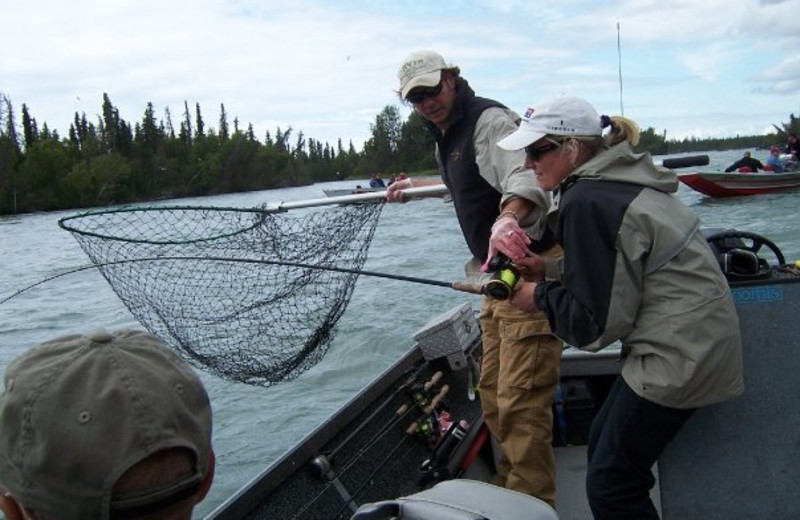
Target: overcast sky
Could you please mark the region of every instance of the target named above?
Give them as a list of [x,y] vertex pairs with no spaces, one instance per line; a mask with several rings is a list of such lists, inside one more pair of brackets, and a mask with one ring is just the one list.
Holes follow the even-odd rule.
[[[672,138],[758,134],[800,112],[800,0],[566,0],[548,1],[526,0],[159,0],[0,0],[0,91],[12,100],[18,121],[23,102],[40,127],[45,123],[64,137],[76,111],[96,121],[105,91],[126,122],[141,121],[147,102],[152,102],[160,120],[168,107],[177,128],[187,100],[191,109],[199,102],[206,127],[218,128],[220,103],[225,105],[231,126],[237,117],[243,130],[252,122],[258,140],[280,127],[335,146],[338,137],[360,149],[377,114],[388,104],[396,104],[405,118],[410,110],[398,102],[396,70],[409,52],[432,48],[458,67],[479,95],[493,97],[521,113],[529,105],[563,92],[587,98],[602,114],[623,114]],[[621,37],[622,97],[620,93],[617,29]]]

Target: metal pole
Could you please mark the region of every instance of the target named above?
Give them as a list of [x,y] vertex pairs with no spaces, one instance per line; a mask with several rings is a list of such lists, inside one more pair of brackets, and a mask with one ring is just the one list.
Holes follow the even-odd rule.
[[620,115],[624,117],[623,96],[622,70],[621,61],[621,51],[620,28],[620,24],[621,23],[617,22],[617,36],[618,58],[618,65],[619,85],[620,107]]
[[[329,197],[299,201],[280,202],[276,204],[268,203],[266,207],[267,211],[284,211],[292,209],[304,208],[328,205],[343,204],[383,199],[386,195],[386,191],[380,191],[332,197]],[[427,186],[403,190],[403,192],[408,198],[442,195],[448,192],[447,187],[443,184],[439,185]]]

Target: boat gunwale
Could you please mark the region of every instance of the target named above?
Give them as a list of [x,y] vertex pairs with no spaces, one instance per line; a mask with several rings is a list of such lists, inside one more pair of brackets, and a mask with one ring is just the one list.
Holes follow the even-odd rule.
[[[372,380],[355,396],[335,411],[317,427],[287,450],[283,455],[251,479],[204,517],[204,520],[219,520],[244,518],[269,496],[293,474],[302,468],[308,466],[311,460],[368,406],[388,390],[401,384],[401,379],[416,366],[424,366],[424,358],[418,343],[414,343],[410,349],[392,365]],[[581,377],[589,375],[599,375],[618,374],[620,367],[620,349],[613,346],[597,352],[590,352],[567,346],[562,353],[561,378]],[[479,338],[467,351],[480,344]]]
[[696,191],[712,197],[723,197],[785,192],[800,188],[800,171],[777,173],[747,173],[725,172],[688,172],[678,174],[678,178],[683,184]]

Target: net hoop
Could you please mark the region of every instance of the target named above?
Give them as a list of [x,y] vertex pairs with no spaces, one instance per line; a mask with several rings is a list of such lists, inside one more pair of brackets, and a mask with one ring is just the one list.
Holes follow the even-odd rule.
[[[331,344],[335,326],[349,302],[362,269],[384,204],[383,200],[327,207],[296,214],[271,210],[265,207],[243,208],[188,206],[156,206],[130,207],[84,213],[60,219],[58,225],[71,233],[114,291],[138,321],[194,366],[229,380],[264,386],[291,380],[318,363]],[[337,269],[318,269],[320,265]]]
[[[63,218],[58,221],[59,227],[74,234],[94,237],[100,239],[135,243],[154,244],[186,244],[211,241],[232,236],[250,231],[262,225],[266,216],[272,212],[262,208],[205,207],[201,206],[151,206],[147,207],[122,208],[110,210],[87,212]],[[236,229],[198,238],[185,238],[181,240],[161,240],[150,238],[142,238],[126,237],[112,233],[104,233],[84,228],[89,221],[99,217],[120,216],[132,217],[129,220],[138,220],[136,213],[161,212],[168,212],[177,211],[187,213],[195,212],[205,214],[209,213],[230,212],[243,215],[248,214],[253,216],[252,222]]]

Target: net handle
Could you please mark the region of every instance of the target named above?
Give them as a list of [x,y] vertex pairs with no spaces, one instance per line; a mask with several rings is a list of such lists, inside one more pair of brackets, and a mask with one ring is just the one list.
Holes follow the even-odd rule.
[[[349,195],[311,199],[301,201],[281,202],[276,204],[268,203],[266,207],[267,211],[281,212],[293,209],[314,207],[328,205],[343,204],[382,199],[386,196],[386,190],[374,192],[360,193]],[[682,168],[709,165],[709,155],[690,156],[665,159],[655,163],[668,168]],[[440,185],[427,186],[403,190],[404,195],[409,198],[443,195],[448,192],[447,187],[443,184]]]
[[[293,209],[314,207],[328,205],[343,204],[367,201],[373,200],[384,199],[386,195],[386,191],[379,191],[375,192],[371,192],[340,196],[296,201],[274,203],[267,203],[266,207],[267,211],[279,212]],[[443,195],[448,192],[447,187],[443,184],[439,185],[405,189],[403,192],[408,198],[414,198],[439,195]]]

